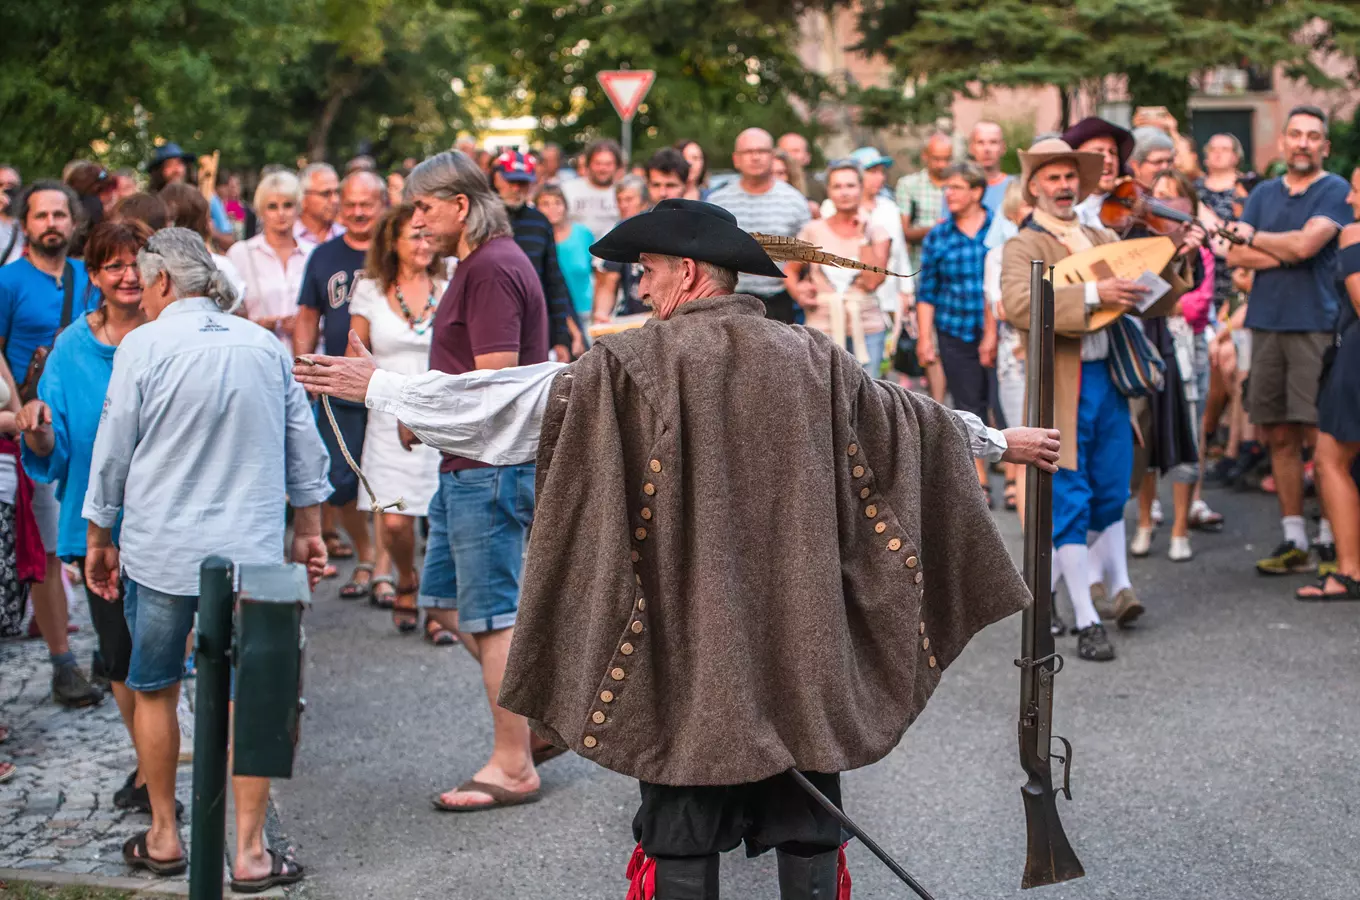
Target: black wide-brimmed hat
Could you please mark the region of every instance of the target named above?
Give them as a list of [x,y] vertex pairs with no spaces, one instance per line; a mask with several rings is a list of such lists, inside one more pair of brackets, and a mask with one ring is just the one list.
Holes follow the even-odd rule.
[[1134,147],[1135,141],[1131,132],[1105,119],[1092,116],[1078,122],[1062,133],[1062,139],[1073,148],[1078,148],[1087,141],[1096,137],[1105,136],[1113,138],[1117,146],[1121,169],[1126,165]]
[[668,199],[660,202],[650,211],[625,219],[589,248],[593,255],[607,261],[622,263],[636,263],[641,253],[648,253],[694,259],[743,273],[782,278],[784,274],[754,237],[739,227],[733,214],[721,207],[706,202],[681,199]]

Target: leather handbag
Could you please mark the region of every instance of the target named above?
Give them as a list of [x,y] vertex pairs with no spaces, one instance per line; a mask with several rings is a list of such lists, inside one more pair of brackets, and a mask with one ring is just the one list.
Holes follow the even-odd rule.
[[[20,401],[25,404],[37,398],[38,385],[52,348],[50,345],[37,347],[33,353],[23,380],[19,387]],[[63,275],[63,304],[60,322],[53,340],[70,324],[73,308],[75,273],[69,259],[65,264]]]
[[1161,390],[1165,377],[1166,365],[1160,354],[1136,322],[1126,316],[1120,316],[1107,329],[1109,340],[1108,367],[1117,390],[1128,398],[1147,397]]

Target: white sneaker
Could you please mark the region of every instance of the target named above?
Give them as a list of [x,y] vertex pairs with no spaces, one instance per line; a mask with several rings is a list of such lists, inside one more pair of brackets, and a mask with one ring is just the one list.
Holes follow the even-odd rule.
[[1134,537],[1130,544],[1129,551],[1132,556],[1141,558],[1149,555],[1154,529],[1150,527],[1146,528],[1138,527]]
[[1193,558],[1193,553],[1188,536],[1180,537],[1172,536],[1168,556],[1172,561],[1179,562],[1187,561]]
[[1154,499],[1151,506],[1150,518],[1154,525],[1159,525],[1163,523],[1164,519],[1162,507],[1161,503],[1159,499]]
[[192,704],[189,698],[189,693],[196,686],[192,681],[182,685],[176,712],[180,734],[180,750],[178,760],[180,764],[192,764],[194,756],[194,713]]

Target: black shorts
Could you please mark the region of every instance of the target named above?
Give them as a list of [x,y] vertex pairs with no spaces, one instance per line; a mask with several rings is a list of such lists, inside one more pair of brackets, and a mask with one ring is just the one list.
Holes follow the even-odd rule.
[[[86,585],[85,590],[93,627],[98,641],[98,651],[104,674],[110,681],[121,683],[127,680],[132,651],[132,640],[125,616],[121,582],[119,596],[112,602],[95,595]],[[84,557],[75,557],[72,562],[84,571]]]
[[[805,857],[839,847],[845,841],[839,822],[827,812],[786,773],[756,783],[730,786],[700,786],[678,787],[640,782],[642,802],[633,822],[633,835],[649,858],[698,857],[731,850],[744,841],[748,856],[756,856],[774,847]],[[839,774],[805,773],[810,782],[839,807],[841,802]]]
[[953,400],[954,408],[972,413],[985,421],[987,416],[988,396],[988,378],[979,356],[980,341],[969,342],[942,332],[938,332],[939,358],[944,370],[949,393]]
[[[334,492],[326,502],[333,507],[343,507],[356,501],[359,489],[358,479],[345,460],[323,406],[318,401],[316,408],[318,427],[322,438],[330,457],[329,476]],[[368,410],[363,404],[356,404],[341,400],[331,399],[331,408],[350,455],[357,461],[361,459],[366,429]]]

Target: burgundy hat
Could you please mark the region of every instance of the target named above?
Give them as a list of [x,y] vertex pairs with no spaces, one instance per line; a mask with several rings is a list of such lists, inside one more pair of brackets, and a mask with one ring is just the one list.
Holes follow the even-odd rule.
[[1063,132],[1062,139],[1073,148],[1078,148],[1087,141],[1095,137],[1106,136],[1112,137],[1116,141],[1121,169],[1126,165],[1134,147],[1135,141],[1131,132],[1113,123],[1101,118],[1092,116],[1082,120]]

